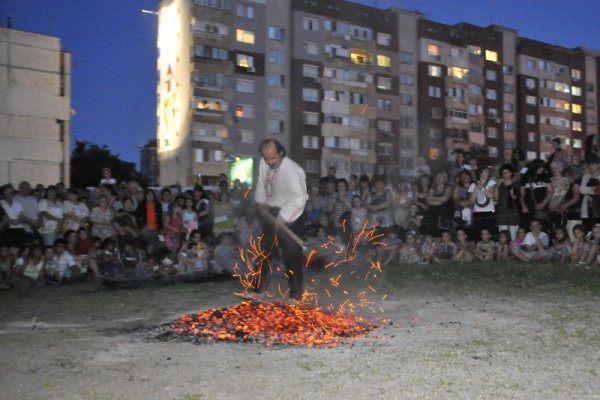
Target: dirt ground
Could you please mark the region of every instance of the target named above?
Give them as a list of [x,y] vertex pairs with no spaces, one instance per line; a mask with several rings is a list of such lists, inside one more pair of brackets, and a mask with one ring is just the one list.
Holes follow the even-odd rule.
[[156,326],[188,313],[233,305],[240,301],[232,293],[239,288],[235,281],[224,281],[131,289],[105,289],[94,283],[0,293],[0,399],[82,399],[86,400],[139,399],[193,400],[204,399],[600,399],[600,291],[559,282],[523,286],[502,282],[502,278],[461,280],[417,273],[384,277],[379,287],[390,294],[381,304],[394,324],[385,326],[350,345],[333,348],[266,347],[255,344],[220,343],[196,345],[182,342],[160,342],[147,340]]

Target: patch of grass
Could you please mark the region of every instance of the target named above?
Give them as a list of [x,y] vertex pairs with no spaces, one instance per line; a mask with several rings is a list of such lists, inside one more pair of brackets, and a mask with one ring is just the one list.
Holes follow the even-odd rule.
[[178,399],[173,399],[176,400],[200,400],[204,398],[204,394],[200,393],[187,393]]
[[600,268],[583,269],[561,264],[533,263],[507,262],[473,262],[469,263],[456,263],[420,265],[416,264],[408,265],[393,265],[386,268],[386,276],[390,281],[400,284],[410,279],[423,279],[437,282],[441,281],[460,284],[486,284],[507,286],[517,288],[524,288],[542,286],[557,285],[562,287],[566,284],[580,290],[588,290],[593,292],[600,293]]

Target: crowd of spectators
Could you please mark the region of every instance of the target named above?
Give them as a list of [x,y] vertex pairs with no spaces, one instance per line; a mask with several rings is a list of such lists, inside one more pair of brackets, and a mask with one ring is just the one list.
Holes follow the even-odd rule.
[[[516,149],[512,162],[499,166],[488,166],[475,157],[458,151],[451,164],[434,171],[423,158],[412,171],[392,170],[388,176],[351,175],[348,179],[337,177],[335,167],[317,181],[307,183],[305,246],[317,250],[317,265],[322,265],[340,251],[322,244],[329,241],[345,247],[365,229],[378,229],[386,246],[358,248],[367,256],[384,264],[433,263],[508,260],[570,263],[588,267],[597,265],[600,252],[600,159],[593,153],[581,161],[573,160],[559,145],[549,159],[526,161]],[[223,174],[218,185],[209,191],[200,185],[188,188],[177,185],[161,188],[142,188],[136,181],[117,183],[107,170],[97,188],[79,190],[59,184],[45,187],[22,182],[15,188],[8,183],[0,189],[0,287],[36,286],[115,276],[133,277],[177,274],[232,275],[234,265],[241,266],[239,248],[248,247],[248,239],[259,237],[263,229],[255,213],[252,189],[240,181],[229,182]]]

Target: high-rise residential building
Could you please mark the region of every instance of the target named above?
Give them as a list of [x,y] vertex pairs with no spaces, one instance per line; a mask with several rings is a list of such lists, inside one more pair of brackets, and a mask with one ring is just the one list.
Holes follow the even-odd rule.
[[9,28],[0,28],[0,90],[0,182],[16,184],[21,181],[28,181],[33,184],[41,183],[45,185],[62,182],[68,185],[70,180],[69,170],[70,150],[71,90],[71,55],[62,48],[59,38]]
[[466,23],[447,25],[427,20],[424,15],[396,8],[382,9],[342,0],[161,0],[159,14],[158,152],[161,183],[211,183],[235,157],[258,157],[257,144],[265,138],[275,137],[287,147],[289,155],[305,168],[309,179],[321,177],[333,165],[339,176],[386,173],[397,164],[405,171],[413,167],[418,156],[433,159],[447,159],[457,149],[485,154],[493,162],[509,161],[514,149],[521,148],[529,158],[545,157],[550,150],[548,139],[560,137],[576,156],[581,156],[582,142],[590,135],[597,135],[599,60],[597,51],[582,48],[567,49],[518,37],[517,30],[496,25],[482,27]]
[[150,185],[156,185],[158,180],[158,165],[157,154],[156,139],[152,139],[145,145],[140,147],[140,169],[141,175],[145,177]]

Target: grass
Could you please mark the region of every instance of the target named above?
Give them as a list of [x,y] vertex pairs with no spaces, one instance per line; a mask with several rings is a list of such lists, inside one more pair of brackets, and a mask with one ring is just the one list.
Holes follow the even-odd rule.
[[588,269],[559,264],[506,262],[473,262],[471,263],[456,263],[420,265],[416,264],[406,265],[391,265],[386,268],[385,274],[390,283],[399,284],[411,279],[422,279],[460,284],[497,285],[518,288],[558,285],[562,286],[566,284],[579,289],[600,293],[600,268],[596,267]]

